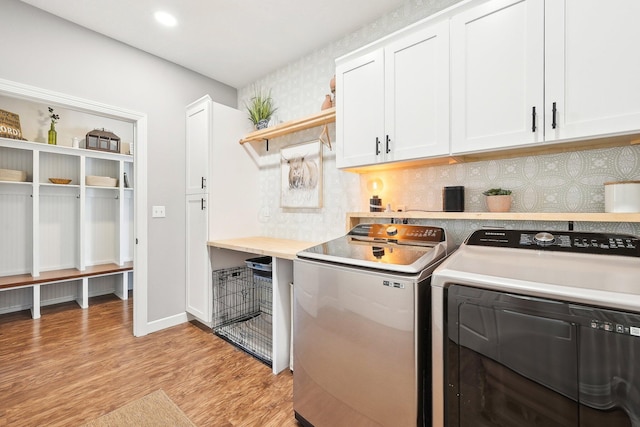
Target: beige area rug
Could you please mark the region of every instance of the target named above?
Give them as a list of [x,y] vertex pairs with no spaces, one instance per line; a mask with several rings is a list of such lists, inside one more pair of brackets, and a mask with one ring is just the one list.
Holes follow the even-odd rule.
[[161,427],[165,426],[170,427],[196,427],[172,400],[165,394],[163,390],[158,390],[152,393],[130,403],[84,425],[84,427],[128,427],[132,426],[141,427]]

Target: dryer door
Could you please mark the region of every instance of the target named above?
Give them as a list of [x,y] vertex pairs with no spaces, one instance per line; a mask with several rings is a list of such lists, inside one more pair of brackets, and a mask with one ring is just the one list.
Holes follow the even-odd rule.
[[486,426],[555,426],[559,427],[578,426],[579,420],[578,393],[578,326],[566,318],[569,304],[455,285],[448,288],[448,327],[447,371],[449,383],[447,398],[447,425],[471,427]]

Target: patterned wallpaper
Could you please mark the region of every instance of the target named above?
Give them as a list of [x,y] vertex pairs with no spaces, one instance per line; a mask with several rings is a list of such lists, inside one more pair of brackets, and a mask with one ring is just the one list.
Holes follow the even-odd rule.
[[442,187],[447,186],[465,186],[465,211],[477,212],[486,211],[485,197],[481,193],[490,188],[505,188],[513,191],[512,212],[604,212],[604,182],[640,179],[640,145],[556,154],[533,156],[450,165],[409,169],[391,172],[362,174],[362,191],[366,191],[366,184],[370,179],[380,178],[384,185],[381,194],[385,207],[388,202],[394,210],[401,204],[408,210],[419,210],[436,211],[442,209]]
[[[465,211],[486,211],[483,190],[494,187],[512,188],[514,196],[512,212],[602,212],[604,208],[604,182],[623,180],[640,180],[640,146],[603,149],[440,166],[425,167],[359,175],[338,170],[335,166],[335,148],[324,147],[323,181],[323,206],[318,209],[284,209],[280,207],[280,148],[317,139],[322,129],[316,128],[270,140],[268,153],[262,143],[252,143],[262,158],[260,187],[261,207],[260,218],[263,235],[311,241],[323,241],[345,234],[346,212],[368,210],[369,193],[366,183],[375,178],[383,179],[384,187],[380,194],[384,207],[389,203],[394,211],[399,205],[411,210],[442,210],[442,186],[465,185]],[[353,33],[239,90],[238,103],[241,109],[255,87],[270,89],[278,109],[274,122],[291,120],[319,111],[335,69],[335,58],[339,57],[456,3],[459,0],[408,0],[402,7]],[[483,226],[560,230],[567,229],[567,223],[463,221],[432,221],[428,223],[445,227],[459,244],[469,232]],[[576,230],[614,231],[640,235],[640,227],[630,224],[576,223]],[[335,142],[335,124],[329,126],[331,142]]]
[[[477,162],[443,166],[434,166],[365,174],[361,175],[360,190],[367,198],[367,184],[374,179],[382,180],[383,188],[379,195],[383,200],[383,206],[390,204],[393,211],[400,206],[406,210],[427,211],[442,211],[442,188],[446,186],[465,186],[465,212],[487,212],[485,197],[482,192],[490,188],[500,187],[513,190],[511,212],[604,212],[604,182],[631,180],[640,180],[640,146],[621,147]],[[430,220],[429,224],[446,227],[459,245],[468,233],[478,228],[489,226],[526,229],[567,230],[567,222],[547,223],[527,221],[437,221]],[[640,235],[640,225],[625,223],[575,223],[575,230],[586,231],[604,231]],[[361,210],[368,209],[363,203]]]

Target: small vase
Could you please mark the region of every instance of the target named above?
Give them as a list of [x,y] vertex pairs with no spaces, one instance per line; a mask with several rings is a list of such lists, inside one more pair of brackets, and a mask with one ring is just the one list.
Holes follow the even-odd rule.
[[511,207],[512,199],[512,195],[494,195],[492,196],[487,196],[486,199],[488,210],[491,212],[509,212]]
[[321,106],[321,110],[325,110],[331,108],[333,105],[331,97],[331,95],[327,94]]
[[51,121],[50,129],[48,132],[48,144],[55,145],[57,144],[57,133],[55,129],[55,123]]

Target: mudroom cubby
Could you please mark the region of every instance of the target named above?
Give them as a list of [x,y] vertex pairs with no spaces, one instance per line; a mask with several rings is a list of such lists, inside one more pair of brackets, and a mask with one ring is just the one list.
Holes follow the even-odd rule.
[[[0,228],[2,236],[0,240],[0,314],[30,308],[34,318],[40,317],[40,306],[75,300],[83,308],[88,307],[88,297],[112,292],[126,300],[132,279],[133,259],[133,220],[134,216],[133,156],[10,139],[0,138],[0,169],[5,171],[6,180],[0,180]],[[89,181],[86,177],[98,177],[98,181]]]

